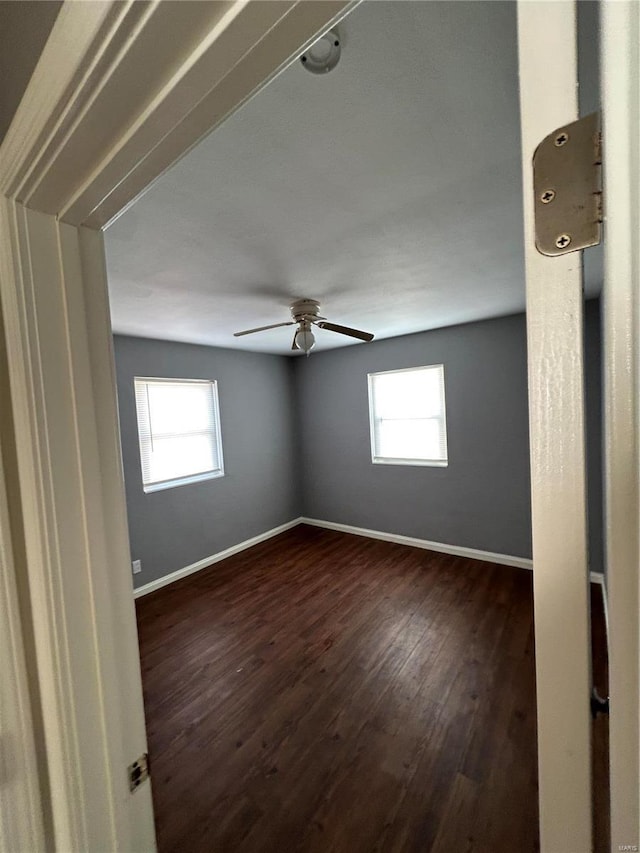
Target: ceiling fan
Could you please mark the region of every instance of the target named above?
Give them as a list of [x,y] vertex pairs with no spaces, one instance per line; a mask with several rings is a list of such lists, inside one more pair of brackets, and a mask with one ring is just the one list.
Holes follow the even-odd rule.
[[310,326],[315,325],[320,328],[335,332],[367,342],[373,340],[373,334],[348,327],[331,323],[319,314],[320,305],[318,301],[310,299],[300,299],[290,305],[292,320],[238,332],[233,335],[237,337],[274,328],[297,324],[299,328],[295,331],[291,350],[302,350],[308,356],[315,343],[315,338]]

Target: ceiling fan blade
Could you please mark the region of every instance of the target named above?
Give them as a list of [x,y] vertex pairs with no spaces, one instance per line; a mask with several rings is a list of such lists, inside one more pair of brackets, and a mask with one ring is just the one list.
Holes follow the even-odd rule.
[[374,334],[358,330],[348,327],[331,323],[326,321],[322,321],[315,323],[318,327],[359,339],[368,342],[374,339]]
[[295,321],[284,322],[255,328],[234,333],[235,337],[243,336],[257,332],[290,325],[295,324]]
[[296,351],[300,349],[299,345],[297,343],[297,330],[295,331],[293,339],[291,349],[292,351]]

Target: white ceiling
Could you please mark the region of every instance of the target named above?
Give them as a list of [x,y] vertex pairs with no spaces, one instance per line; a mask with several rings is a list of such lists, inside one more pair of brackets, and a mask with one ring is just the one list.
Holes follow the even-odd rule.
[[[337,69],[325,76],[313,76],[297,61],[158,181],[106,234],[108,272],[114,331],[125,334],[285,354],[290,352],[292,329],[278,329],[239,339],[232,338],[235,330],[288,320],[288,304],[296,297],[320,299],[323,314],[336,323],[355,326],[383,338],[520,311],[524,309],[524,287],[515,4],[499,2],[380,2],[363,2],[340,27],[343,54]],[[318,349],[347,345],[351,340],[326,331],[317,331]],[[597,272],[587,275],[588,292],[597,292]]]

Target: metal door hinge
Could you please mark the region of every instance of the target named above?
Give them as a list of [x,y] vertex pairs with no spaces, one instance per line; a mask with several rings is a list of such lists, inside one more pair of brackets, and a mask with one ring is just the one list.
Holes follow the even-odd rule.
[[149,776],[149,765],[148,754],[144,753],[128,767],[128,774],[130,791],[135,791]]
[[533,163],[535,224],[535,246],[542,255],[557,256],[596,245],[601,242],[602,226],[602,170],[600,116],[594,113],[556,130],[541,141],[534,154]]

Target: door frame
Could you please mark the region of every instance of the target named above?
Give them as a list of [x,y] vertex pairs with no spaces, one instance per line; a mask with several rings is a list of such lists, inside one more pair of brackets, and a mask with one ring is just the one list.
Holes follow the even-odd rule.
[[606,591],[609,617],[609,642],[611,850],[638,849],[640,842],[640,589],[638,575],[640,564],[639,524],[640,520],[639,482],[640,364],[640,158],[640,6],[635,2],[609,2],[602,6],[601,80],[603,111],[603,135],[604,205],[606,234],[602,312],[603,338],[603,431],[605,506]]
[[[16,687],[16,701],[35,712],[32,723],[12,731],[20,757],[12,803],[26,819],[15,830],[29,850],[34,833],[43,832],[39,806],[55,849],[153,850],[155,845],[149,784],[130,794],[125,768],[146,749],[116,402],[102,231],[180,157],[264,85],[309,44],[356,5],[346,0],[273,0],[235,0],[213,3],[180,4],[107,0],[101,3],[65,2],[0,151],[1,238],[0,294],[7,353],[16,466],[4,468],[7,489],[20,496],[14,510],[19,523],[9,524],[6,513],[0,512],[0,543],[13,543],[12,559],[4,562],[14,592],[0,596],[0,622],[21,629],[9,655],[0,657],[0,678]],[[610,582],[610,608],[631,587],[637,621],[637,581],[630,587],[628,562]],[[638,349],[636,337],[617,342],[610,375]],[[552,729],[542,727],[540,749],[550,756],[557,741]],[[540,813],[555,813],[551,790],[542,787]],[[182,5],[197,26],[176,26],[175,7]],[[629,79],[638,79],[637,55],[631,51],[624,60]],[[538,679],[548,666],[558,673],[547,646],[538,663]],[[625,543],[631,535],[629,519],[619,518],[617,530]],[[623,128],[637,153],[638,129],[627,123]],[[574,7],[573,0],[563,4],[545,4],[547,46],[548,16],[552,6]],[[607,471],[613,489],[620,472],[613,463]],[[538,412],[537,440],[544,441],[545,423]],[[637,703],[627,725],[638,732]],[[31,686],[15,674],[25,671],[34,675]],[[615,741],[616,707],[612,705],[612,751]],[[628,663],[637,672],[638,658],[635,646]],[[583,535],[574,515],[576,548]],[[6,433],[1,433],[3,458],[9,451]],[[632,296],[635,317],[638,305],[637,289]],[[543,851],[560,850],[545,840]],[[629,426],[637,442],[636,419]],[[548,321],[541,307],[540,328]],[[562,113],[557,125],[573,118]],[[576,572],[570,582],[580,591]]]
[[7,369],[0,376],[9,385],[12,422],[0,432],[7,492],[13,494],[12,517],[0,511],[0,538],[6,584],[0,596],[0,624],[11,628],[11,642],[0,659],[0,679],[12,689],[6,696],[10,731],[3,731],[3,748],[14,752],[13,778],[0,815],[0,839],[8,849],[43,849],[40,838],[55,850],[155,850],[155,841],[150,784],[130,792],[127,767],[147,751],[117,414],[115,378],[102,230],[161,174],[355,4],[346,0],[182,3],[108,0],[100,3],[64,3],[0,151],[0,295]]
[[540,846],[541,851],[591,851],[592,843],[591,721],[590,716],[591,664],[589,582],[587,547],[586,465],[584,391],[584,306],[581,251],[551,258],[540,254],[535,245],[533,158],[536,148],[551,132],[578,119],[577,5],[572,2],[546,3],[518,1],[518,31],[523,192],[532,526]]

